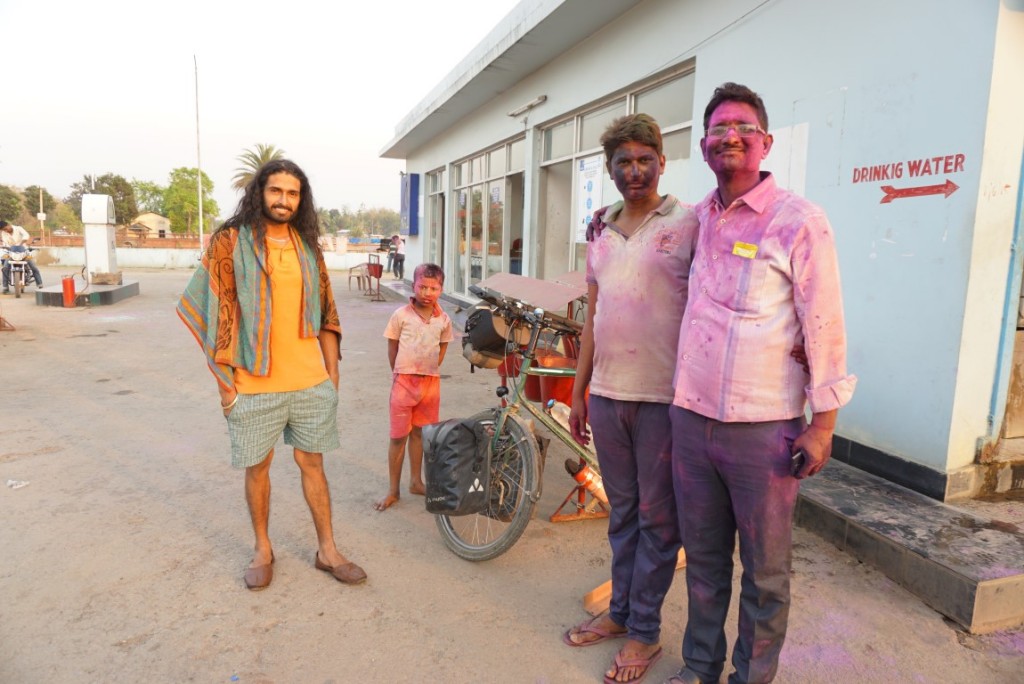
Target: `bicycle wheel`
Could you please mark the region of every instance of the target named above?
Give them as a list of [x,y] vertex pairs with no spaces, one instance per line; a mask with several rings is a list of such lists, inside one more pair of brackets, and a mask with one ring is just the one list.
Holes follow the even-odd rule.
[[[436,515],[436,523],[446,546],[459,557],[472,561],[490,560],[507,551],[521,536],[533,514],[536,502],[540,495],[540,477],[535,436],[522,420],[513,415],[507,416],[491,457],[490,468],[490,501],[487,507],[479,513],[461,516]],[[472,416],[475,421],[484,425],[492,436],[496,417],[494,409]]]

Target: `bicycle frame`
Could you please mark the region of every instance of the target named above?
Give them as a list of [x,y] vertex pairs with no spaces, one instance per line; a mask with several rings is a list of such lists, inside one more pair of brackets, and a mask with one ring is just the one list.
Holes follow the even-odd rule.
[[[547,329],[558,334],[579,334],[576,330],[569,333],[563,319],[558,320],[540,309],[530,311],[520,302],[481,290],[475,293],[497,309],[495,313],[502,316],[513,330],[520,321],[530,324],[530,337],[527,345],[510,353],[521,357],[518,376],[510,389],[513,399],[500,409],[497,416],[498,434],[507,414],[523,408],[533,417],[564,443],[595,472],[600,472],[599,464],[593,453],[576,442],[568,431],[549,414],[525,396],[526,382],[529,376],[575,377],[575,369],[538,367],[531,364],[536,358],[536,349],[542,333]],[[497,445],[492,441],[492,449]]]

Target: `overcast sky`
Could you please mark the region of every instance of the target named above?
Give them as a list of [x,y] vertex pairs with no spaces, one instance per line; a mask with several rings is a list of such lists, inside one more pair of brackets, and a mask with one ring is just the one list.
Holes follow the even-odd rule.
[[0,0],[0,24],[3,28],[0,88],[0,184],[18,186],[41,185],[61,199],[84,174],[112,173],[165,185],[173,167],[196,167],[196,122],[193,54],[198,62],[202,168],[214,183],[222,219],[232,214],[239,196],[230,186],[240,152],[260,142],[280,147],[309,174],[317,205],[328,208],[378,206],[399,209],[399,173],[405,162],[379,159],[379,151],[394,137],[396,124],[517,4],[515,0],[376,0],[357,2],[180,0],[174,3],[151,3],[134,0]]

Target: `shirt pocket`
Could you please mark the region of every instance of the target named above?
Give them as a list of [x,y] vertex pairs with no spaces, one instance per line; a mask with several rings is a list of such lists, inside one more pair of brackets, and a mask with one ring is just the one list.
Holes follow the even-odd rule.
[[764,290],[766,278],[770,265],[767,259],[749,259],[741,258],[742,266],[737,275],[735,282],[735,289],[732,295],[730,308],[738,314],[752,315],[760,312],[764,298]]

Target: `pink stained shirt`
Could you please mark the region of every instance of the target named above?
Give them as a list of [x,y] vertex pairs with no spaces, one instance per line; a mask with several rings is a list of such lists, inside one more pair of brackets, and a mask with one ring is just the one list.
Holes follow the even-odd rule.
[[440,376],[438,360],[441,343],[451,342],[453,338],[452,324],[448,315],[436,303],[430,320],[425,320],[417,312],[411,303],[396,310],[389,320],[383,336],[388,339],[398,340],[399,344],[394,370],[395,374],[426,375]]
[[675,197],[668,194],[662,204],[648,215],[628,239],[614,225],[622,204],[613,205],[605,217],[606,226],[588,246],[586,280],[598,286],[598,302],[593,323],[594,347],[593,372],[590,385],[591,393],[617,400],[671,403],[673,399],[672,381],[680,324],[687,297],[687,284],[698,227],[695,211],[690,207],[680,204]]
[[[813,413],[839,409],[851,400],[857,378],[846,371],[846,340],[837,257],[832,229],[822,208],[777,186],[772,175],[763,171],[761,182],[727,208],[722,206],[717,188],[695,207],[701,227],[691,272],[687,310],[680,329],[674,405],[722,422],[757,422],[790,419],[802,415],[808,403]],[[789,355],[797,343],[805,345],[811,376]]]

